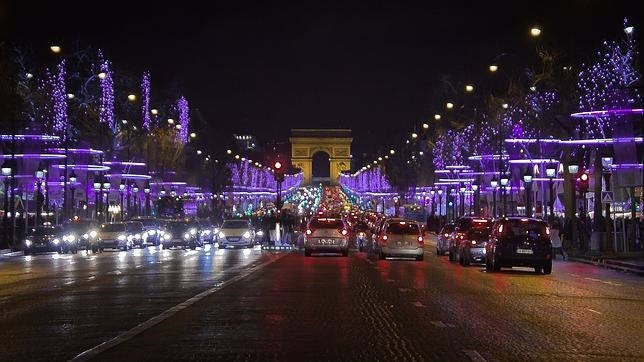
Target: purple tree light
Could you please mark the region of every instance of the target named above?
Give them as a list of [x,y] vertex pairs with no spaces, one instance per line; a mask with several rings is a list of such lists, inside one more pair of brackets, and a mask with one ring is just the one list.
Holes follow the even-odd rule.
[[142,124],[144,129],[149,131],[152,127],[150,113],[150,93],[151,89],[150,80],[150,75],[149,71],[144,72],[141,84],[142,104],[142,110],[141,108],[142,116]]
[[49,79],[52,91],[51,95],[53,106],[53,122],[52,126],[54,133],[61,134],[66,138],[66,131],[68,126],[67,105],[67,96],[65,82],[65,60],[62,60],[57,67],[57,73],[50,75]]
[[113,131],[115,127],[114,106],[114,87],[112,75],[112,71],[110,69],[110,62],[107,60],[103,60],[102,54],[99,52],[100,66],[100,74],[101,100],[99,118],[99,122],[108,125]]
[[178,132],[177,140],[183,144],[187,143],[188,139],[188,132],[190,120],[189,115],[189,108],[188,101],[182,96],[177,102],[177,107],[179,115],[179,123],[181,127],[179,134]]

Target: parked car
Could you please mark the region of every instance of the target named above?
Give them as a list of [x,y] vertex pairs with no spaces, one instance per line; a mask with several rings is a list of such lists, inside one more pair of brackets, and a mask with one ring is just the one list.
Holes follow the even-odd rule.
[[473,216],[463,216],[456,221],[456,226],[449,239],[449,261],[457,261],[457,254],[461,241],[463,241],[467,232],[474,229],[484,229],[492,227],[493,223],[493,219]]
[[98,234],[98,240],[99,250],[102,251],[105,249],[120,249],[125,251],[132,248],[132,242],[130,238],[128,241],[128,233],[126,223],[122,222],[111,222],[102,224]]
[[194,249],[201,244],[198,233],[198,227],[197,223],[180,220],[174,221],[167,221],[163,231],[162,244],[161,244],[164,249],[168,249],[173,247],[177,247]]
[[479,228],[471,229],[463,233],[463,236],[460,241],[455,258],[458,260],[461,265],[466,266],[473,262],[479,262],[484,263],[486,258],[486,246],[491,234],[491,227],[489,228]]
[[424,236],[421,227],[417,221],[395,218],[386,219],[377,236],[378,257],[383,260],[387,257],[413,257],[420,262],[424,259]]
[[250,248],[254,246],[255,242],[255,233],[250,221],[246,219],[226,219],[219,229],[218,238],[218,246],[220,249],[229,248],[238,248],[243,247]]
[[486,270],[490,272],[497,271],[505,267],[521,266],[534,268],[535,273],[552,274],[552,247],[549,234],[550,230],[548,224],[541,219],[520,217],[507,217],[497,220],[493,227],[490,239],[486,246]]
[[437,237],[436,255],[440,256],[446,254],[449,250],[449,240],[451,235],[456,227],[456,223],[448,223],[443,226],[440,231]]
[[48,226],[39,226],[30,230],[25,239],[23,245],[23,250],[25,255],[34,254],[38,252],[62,252],[61,245],[61,240],[59,236],[61,230],[60,227]]
[[316,216],[310,219],[304,234],[304,249],[305,256],[310,256],[315,252],[330,252],[339,253],[346,257],[349,251],[348,242],[348,225],[340,218],[333,218]]

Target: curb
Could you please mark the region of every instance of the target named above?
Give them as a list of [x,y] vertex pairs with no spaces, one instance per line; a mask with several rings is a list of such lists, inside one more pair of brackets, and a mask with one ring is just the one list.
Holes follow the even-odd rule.
[[13,256],[23,255],[23,251],[13,251],[10,249],[4,249],[0,250],[0,256],[4,257],[8,257]]
[[602,261],[594,261],[586,259],[573,257],[568,257],[568,260],[596,266],[599,267],[616,270],[619,271],[632,273],[636,274],[640,276],[644,276],[644,270],[637,268],[626,266],[625,267],[625,263],[614,263]]

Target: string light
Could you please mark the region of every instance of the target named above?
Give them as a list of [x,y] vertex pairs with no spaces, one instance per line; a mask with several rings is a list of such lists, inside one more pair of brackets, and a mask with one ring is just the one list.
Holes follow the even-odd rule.
[[150,79],[150,75],[149,71],[144,71],[141,84],[142,108],[141,107],[142,120],[143,128],[148,131],[152,128],[150,113],[149,109],[150,105],[150,96],[151,88]]

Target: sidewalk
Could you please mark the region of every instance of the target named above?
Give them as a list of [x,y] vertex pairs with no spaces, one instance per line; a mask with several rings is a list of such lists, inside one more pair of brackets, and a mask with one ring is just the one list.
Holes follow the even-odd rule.
[[644,257],[642,257],[641,253],[627,256],[621,255],[616,255],[608,257],[583,253],[575,254],[574,252],[569,254],[568,260],[584,263],[620,271],[634,273],[641,276],[644,276]]

